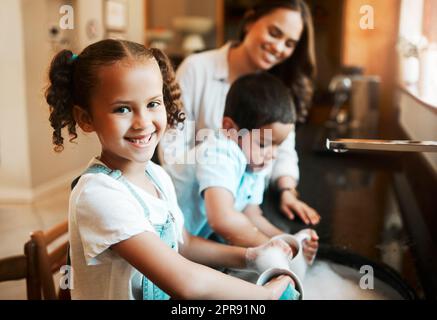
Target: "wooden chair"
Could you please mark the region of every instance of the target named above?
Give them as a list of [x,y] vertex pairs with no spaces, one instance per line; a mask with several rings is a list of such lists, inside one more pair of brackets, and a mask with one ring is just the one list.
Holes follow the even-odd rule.
[[31,241],[34,245],[36,250],[36,267],[41,284],[40,289],[42,293],[43,299],[47,300],[62,299],[70,299],[70,293],[68,289],[64,290],[59,288],[59,294],[57,294],[56,288],[54,279],[54,274],[60,271],[61,266],[66,265],[69,246],[68,240],[64,240],[49,252],[48,247],[54,242],[68,232],[68,221],[65,221],[44,232],[40,230],[31,233]]
[[37,264],[36,260],[37,256],[36,251],[36,244],[32,241],[28,241],[24,247],[24,254],[20,255],[17,255],[0,259],[0,282],[7,281],[26,279],[27,299],[30,300],[41,300],[40,280],[38,276]]

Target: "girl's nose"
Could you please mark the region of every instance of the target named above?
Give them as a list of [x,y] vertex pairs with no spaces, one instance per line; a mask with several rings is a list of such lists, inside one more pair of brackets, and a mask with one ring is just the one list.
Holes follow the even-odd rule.
[[142,130],[146,128],[148,123],[149,121],[150,123],[150,119],[148,119],[146,112],[140,112],[136,114],[135,114],[133,119],[132,128],[135,130]]

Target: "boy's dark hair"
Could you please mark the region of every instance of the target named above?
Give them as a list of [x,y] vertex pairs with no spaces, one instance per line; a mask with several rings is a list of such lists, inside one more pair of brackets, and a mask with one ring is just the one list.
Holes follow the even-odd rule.
[[248,129],[246,130],[258,129],[265,125],[272,124],[278,122],[287,124],[295,122],[295,109],[292,97],[282,81],[267,72],[260,72],[241,77],[234,82],[231,87],[226,98],[226,102],[224,116],[229,117],[238,125],[239,129]]
[[144,61],[154,58],[158,63],[163,79],[163,89],[164,103],[166,108],[168,124],[174,126],[184,121],[185,117],[183,113],[179,87],[175,80],[174,72],[170,62],[164,53],[157,49],[147,48],[140,44],[130,41],[106,39],[92,44],[87,47],[76,57],[71,50],[62,50],[52,60],[49,71],[49,85],[45,91],[46,100],[50,107],[50,123],[53,129],[53,138],[54,150],[58,152],[63,150],[63,144],[62,129],[67,126],[70,142],[77,138],[76,127],[76,122],[73,115],[73,107],[77,106],[88,111],[90,107],[90,98],[98,82],[97,71],[99,67],[113,64],[124,59],[135,61]]
[[315,49],[314,30],[310,8],[304,0],[253,0],[253,5],[246,13],[241,24],[239,36],[239,42],[243,41],[246,35],[248,26],[254,23],[259,19],[277,9],[284,8],[299,12],[302,18],[303,24],[303,30],[300,38],[291,56],[281,63],[267,71],[281,79],[291,92],[295,105],[297,117],[296,122],[304,123],[307,119],[314,90],[314,82],[316,74],[316,62]]

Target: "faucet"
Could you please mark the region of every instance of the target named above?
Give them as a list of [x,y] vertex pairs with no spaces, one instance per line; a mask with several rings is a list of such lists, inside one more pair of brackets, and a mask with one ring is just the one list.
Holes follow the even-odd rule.
[[336,127],[341,124],[345,121],[344,117],[341,112],[341,108],[349,98],[352,86],[352,82],[350,77],[343,75],[337,75],[330,81],[329,86],[329,91],[334,93],[334,105],[330,113],[329,120],[327,123],[328,126]]
[[424,141],[402,140],[388,140],[366,139],[341,139],[331,140],[327,139],[326,144],[327,149],[336,152],[346,152],[349,150],[372,150],[383,151],[418,152],[437,152],[437,141]]

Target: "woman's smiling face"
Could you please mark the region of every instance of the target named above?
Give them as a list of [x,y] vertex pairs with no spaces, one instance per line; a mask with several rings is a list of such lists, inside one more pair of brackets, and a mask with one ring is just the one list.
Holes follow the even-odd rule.
[[247,26],[246,35],[243,41],[243,45],[252,63],[257,69],[264,70],[268,70],[280,63],[292,55],[296,45],[300,38],[303,31],[303,21],[300,12],[285,8],[279,8],[261,17]]
[[123,60],[112,65],[100,67],[98,71],[99,84],[91,98],[91,131],[95,131],[102,146],[102,153],[101,158],[109,165],[120,168],[133,162],[138,163],[147,163],[151,158],[157,145],[163,134],[167,124],[167,118],[163,95],[163,81],[160,69],[155,59],[149,59],[142,62]]

